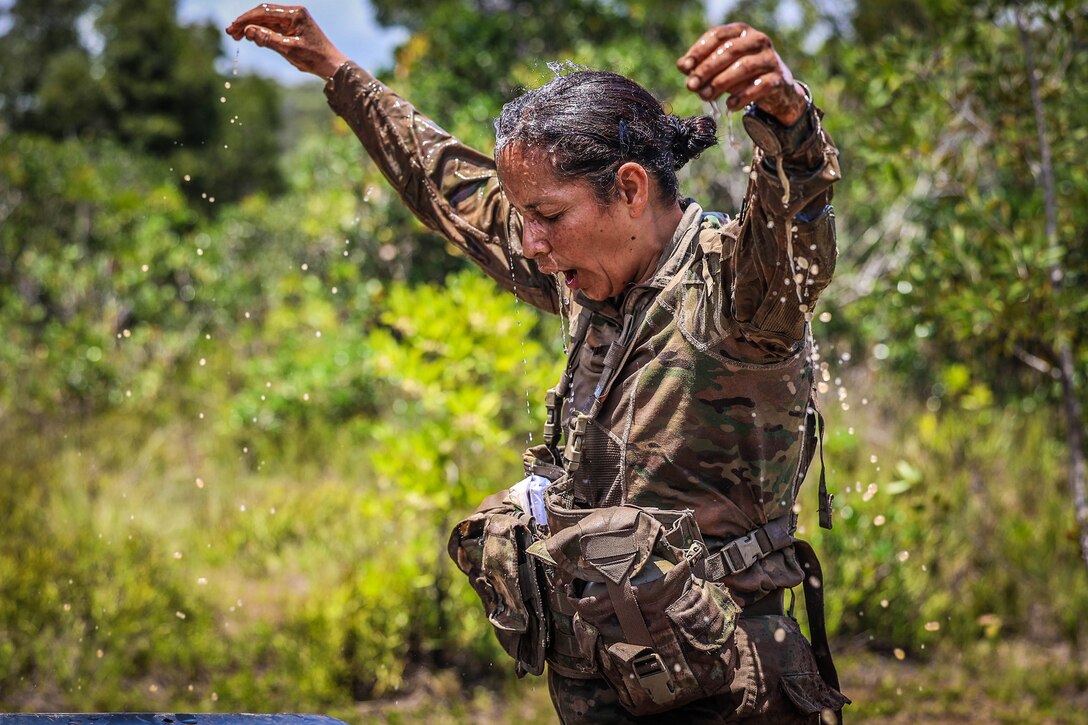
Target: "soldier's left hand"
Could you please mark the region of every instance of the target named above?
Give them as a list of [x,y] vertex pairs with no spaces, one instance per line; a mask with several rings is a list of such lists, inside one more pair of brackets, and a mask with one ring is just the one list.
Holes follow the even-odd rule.
[[796,83],[790,70],[775,50],[769,37],[764,33],[744,23],[731,23],[712,28],[702,35],[677,62],[678,69],[687,75],[687,87],[708,102],[729,93],[726,103],[730,110],[738,110],[753,103],[788,127],[799,119],[809,104],[802,86]]

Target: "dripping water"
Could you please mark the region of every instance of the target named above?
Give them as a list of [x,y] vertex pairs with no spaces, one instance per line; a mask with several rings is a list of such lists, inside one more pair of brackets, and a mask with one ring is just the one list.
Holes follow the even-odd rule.
[[[519,337],[521,349],[522,369],[528,378],[527,359],[525,347],[525,336],[523,328],[521,301],[518,291],[515,264],[515,254],[512,243],[508,241],[506,250],[511,282],[511,288],[515,301],[515,318],[516,324],[519,329]],[[528,422],[527,431],[527,445],[533,445],[533,435],[532,430],[534,426],[531,401],[530,390],[526,386],[525,393],[525,403]]]
[[[733,111],[727,108],[724,114],[725,123],[727,134],[727,140],[729,147],[735,150],[740,150],[740,143],[736,137],[733,125]],[[716,99],[707,101],[710,107],[716,120],[721,124],[723,117],[723,113]]]

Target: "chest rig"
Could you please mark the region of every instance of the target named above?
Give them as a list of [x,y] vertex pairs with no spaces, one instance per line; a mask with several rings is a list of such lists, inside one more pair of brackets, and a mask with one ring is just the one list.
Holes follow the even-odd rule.
[[[580,355],[586,347],[590,327],[597,313],[585,306],[576,320],[574,333],[566,366],[556,386],[548,391],[545,398],[546,416],[543,441],[551,457],[571,480],[579,504],[586,506],[612,505],[622,503],[623,456],[621,447],[598,421],[608,397],[634,349],[638,328],[653,297],[651,289],[635,289],[628,298],[617,333],[609,343],[601,362],[600,372],[589,396],[582,395],[577,401],[571,387]],[[564,411],[568,417],[564,425]]]

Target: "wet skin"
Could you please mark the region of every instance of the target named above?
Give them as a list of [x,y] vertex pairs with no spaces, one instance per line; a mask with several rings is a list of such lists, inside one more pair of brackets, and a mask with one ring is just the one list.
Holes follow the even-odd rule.
[[563,275],[570,289],[580,290],[589,299],[602,300],[619,295],[629,286],[649,279],[683,215],[678,203],[661,201],[658,185],[639,164],[628,162],[618,169],[615,194],[606,201],[600,200],[587,182],[557,177],[547,152],[514,144],[502,150],[497,158],[498,174],[505,196],[523,217],[522,244],[524,256],[535,260],[542,273]]

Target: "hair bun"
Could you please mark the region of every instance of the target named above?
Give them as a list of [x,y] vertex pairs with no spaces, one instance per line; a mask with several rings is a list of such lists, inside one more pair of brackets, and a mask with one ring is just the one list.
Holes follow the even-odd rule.
[[718,143],[716,135],[717,125],[714,119],[706,115],[689,117],[685,119],[681,119],[674,115],[668,115],[667,119],[673,131],[673,136],[671,144],[675,169],[680,169],[691,160],[698,157],[702,151]]

